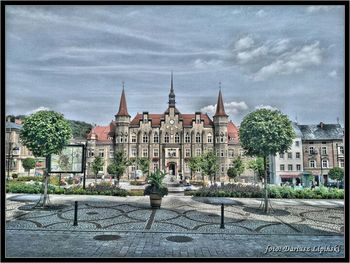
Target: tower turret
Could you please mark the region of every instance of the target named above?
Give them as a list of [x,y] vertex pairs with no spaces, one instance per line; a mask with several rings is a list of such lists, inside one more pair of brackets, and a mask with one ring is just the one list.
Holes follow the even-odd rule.
[[128,112],[124,88],[124,81],[123,84],[122,93],[121,95],[119,109],[118,113],[115,116],[115,121],[116,125],[115,132],[115,140],[116,148],[119,150],[126,150],[127,152],[128,146],[129,125],[130,123],[130,116]]

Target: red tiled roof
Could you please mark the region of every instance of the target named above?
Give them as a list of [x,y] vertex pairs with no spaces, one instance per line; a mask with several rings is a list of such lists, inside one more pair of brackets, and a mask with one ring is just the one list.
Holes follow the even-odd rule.
[[230,121],[227,126],[227,128],[229,142],[232,138],[234,143],[238,143],[239,141],[239,131],[237,127],[236,127],[232,121]]
[[[192,126],[192,121],[195,120],[195,114],[179,114],[179,120],[183,120],[183,126]],[[148,114],[148,118],[152,121],[152,126],[160,126],[161,120],[162,119],[164,119],[164,114]],[[204,126],[213,126],[213,122],[207,114],[200,114],[202,120],[203,118],[204,122]],[[137,114],[131,122],[130,125],[135,126],[139,125],[139,123],[142,119],[142,114]]]
[[96,135],[96,140],[102,141],[103,140],[108,140],[109,134],[111,130],[111,126],[110,125],[108,126],[97,126],[93,127],[89,134],[87,135],[87,139],[91,139],[93,133],[94,134]]
[[[148,114],[148,120],[149,118],[152,122],[152,126],[160,126],[161,119],[164,119],[164,114]],[[142,114],[137,114],[131,122],[130,125],[132,126],[139,125],[139,123],[142,119]]]

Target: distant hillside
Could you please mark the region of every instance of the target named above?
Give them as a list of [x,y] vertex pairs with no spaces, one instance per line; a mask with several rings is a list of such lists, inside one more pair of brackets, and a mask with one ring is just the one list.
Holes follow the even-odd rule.
[[[86,136],[90,131],[92,128],[92,124],[87,123],[82,121],[70,120],[66,120],[68,121],[70,125],[72,130],[73,138],[81,139],[82,138],[86,138]],[[17,116],[11,115],[6,116],[6,118],[7,121],[9,116],[11,120],[11,122],[15,122],[15,119],[25,120],[23,119],[27,116],[23,115],[19,115]]]

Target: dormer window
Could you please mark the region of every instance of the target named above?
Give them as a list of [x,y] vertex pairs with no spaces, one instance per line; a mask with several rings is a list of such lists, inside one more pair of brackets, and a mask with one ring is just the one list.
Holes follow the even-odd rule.
[[201,141],[201,136],[199,132],[196,134],[196,143],[200,143]]
[[143,134],[143,143],[148,143],[148,136],[146,132]]
[[159,143],[159,137],[157,132],[155,132],[153,138],[153,142],[155,143]]
[[185,139],[185,143],[190,143],[191,141],[189,133],[186,133]]
[[212,135],[210,132],[207,137],[207,141],[208,143],[212,143]]
[[178,133],[176,133],[175,136],[175,143],[180,143],[180,137]]
[[167,133],[165,133],[164,140],[165,143],[169,143],[169,134]]
[[136,135],[134,132],[131,137],[131,141],[132,143],[136,143]]

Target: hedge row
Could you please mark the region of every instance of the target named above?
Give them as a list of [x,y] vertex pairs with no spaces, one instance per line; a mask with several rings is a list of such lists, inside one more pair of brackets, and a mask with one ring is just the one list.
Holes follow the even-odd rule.
[[[344,199],[344,190],[342,189],[331,188],[321,187],[313,189],[308,188],[302,189],[294,189],[290,187],[282,186],[270,186],[269,189],[269,198],[280,198],[303,199]],[[258,186],[237,184],[229,184],[222,187],[216,186],[212,186],[200,189],[196,191],[190,191],[184,195],[192,195],[198,197],[226,197],[249,198],[260,198],[264,197],[264,190]]]

